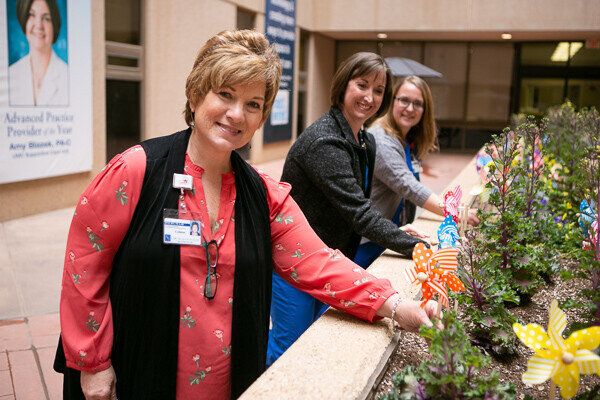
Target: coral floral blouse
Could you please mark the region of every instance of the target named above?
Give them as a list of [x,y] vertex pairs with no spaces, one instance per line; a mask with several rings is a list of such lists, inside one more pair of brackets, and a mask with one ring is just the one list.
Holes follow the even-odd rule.
[[[61,326],[67,366],[90,373],[109,368],[113,336],[112,317],[108,290],[113,258],[128,228],[138,201],[145,172],[146,157],[142,147],[138,145],[115,157],[99,174],[81,196],[70,227],[64,266],[61,300]],[[235,261],[234,222],[235,180],[233,172],[223,175],[218,217],[214,227],[210,227],[202,183],[203,168],[192,163],[186,154],[185,173],[194,176],[194,189],[185,193],[185,204],[196,220],[200,221],[203,240],[215,239],[218,243],[217,290],[214,299],[206,299],[203,286],[208,272],[204,247],[181,245],[180,250],[181,275],[180,282],[180,317],[177,380],[177,399],[224,399],[230,396],[231,324],[233,297],[233,281]],[[266,187],[270,212],[273,259],[276,272],[297,288],[332,306],[369,321],[376,319],[376,310],[395,292],[388,281],[375,278],[343,256],[339,251],[328,248],[312,230],[295,201],[289,196],[290,185],[275,181],[259,171]]]

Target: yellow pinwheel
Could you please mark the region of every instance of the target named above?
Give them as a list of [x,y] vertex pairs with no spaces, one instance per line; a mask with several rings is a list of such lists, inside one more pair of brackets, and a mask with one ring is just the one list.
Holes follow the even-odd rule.
[[568,339],[564,340],[562,336],[567,322],[565,313],[558,306],[557,300],[553,300],[550,307],[548,333],[540,326],[536,324],[528,324],[524,326],[517,323],[513,324],[513,329],[521,341],[528,347],[536,352],[528,362],[527,369],[522,378],[523,382],[527,384],[540,384],[551,378],[554,383],[560,387],[562,397],[570,398],[575,395],[579,387],[580,374],[600,374],[600,357],[592,352],[600,343],[600,327],[596,326],[574,332]]

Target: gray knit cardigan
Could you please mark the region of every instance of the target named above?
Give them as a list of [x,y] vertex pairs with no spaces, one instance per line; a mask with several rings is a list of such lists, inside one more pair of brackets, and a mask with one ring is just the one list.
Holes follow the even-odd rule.
[[[322,116],[302,133],[290,149],[285,162],[281,180],[292,184],[291,195],[299,205],[311,226],[327,246],[338,249],[349,258],[353,259],[357,251],[361,236],[388,248],[408,256],[412,254],[413,247],[420,241],[403,232],[392,222],[373,209],[369,200],[375,157],[375,141],[371,134],[362,132],[366,148],[361,147],[357,142],[348,123],[339,108],[331,107],[329,111]],[[368,164],[368,183],[365,189],[365,172]]]

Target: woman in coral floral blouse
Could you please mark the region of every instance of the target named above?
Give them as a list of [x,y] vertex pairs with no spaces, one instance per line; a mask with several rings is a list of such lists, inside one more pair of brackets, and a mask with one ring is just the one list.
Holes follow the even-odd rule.
[[[291,284],[326,303],[367,321],[393,316],[404,329],[414,330],[429,322],[436,304],[421,309],[418,302],[401,299],[388,281],[374,277],[336,251],[325,246],[310,227],[289,193],[291,187],[249,167],[233,150],[247,144],[269,114],[278,88],[281,69],[278,57],[263,35],[254,31],[224,31],[210,39],[200,51],[186,83],[185,119],[190,127],[185,131],[144,142],[113,158],[80,197],[68,235],[61,300],[61,341],[54,367],[65,374],[65,397],[96,399],[136,398],[221,399],[239,396],[265,369],[272,268]],[[190,240],[171,234],[170,224],[186,225]],[[191,220],[200,223],[200,237],[196,243],[190,234]],[[173,173],[181,174],[191,185],[173,185]]]

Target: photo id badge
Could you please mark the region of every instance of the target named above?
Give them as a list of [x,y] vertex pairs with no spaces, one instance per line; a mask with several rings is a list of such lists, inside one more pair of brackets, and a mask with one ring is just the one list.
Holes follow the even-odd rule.
[[412,160],[411,162],[414,174],[415,173],[419,173],[423,172],[423,169],[420,161],[418,160]]
[[181,219],[178,214],[178,210],[170,209],[165,209],[163,212],[163,244],[182,245],[192,245],[199,246],[202,244],[201,229],[201,221],[190,219]]

